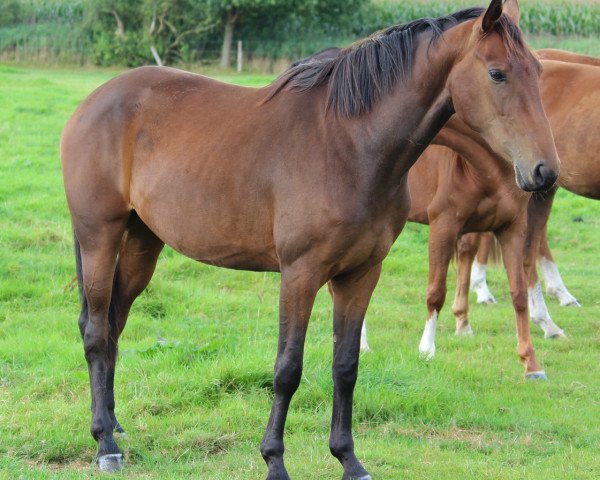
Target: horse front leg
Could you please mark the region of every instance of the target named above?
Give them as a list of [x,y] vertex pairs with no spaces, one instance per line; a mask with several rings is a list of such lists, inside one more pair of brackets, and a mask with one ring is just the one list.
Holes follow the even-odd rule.
[[331,453],[339,460],[344,469],[343,480],[370,480],[371,477],[356,457],[351,429],[354,386],[357,379],[362,327],[366,310],[372,294],[380,275],[381,267],[380,263],[368,270],[336,277],[330,282],[334,305],[333,323],[334,327],[334,344],[332,372],[334,385],[334,393],[330,440],[329,444]]
[[295,267],[286,269],[282,267],[279,313],[279,338],[277,355],[274,372],[274,398],[267,428],[262,440],[260,450],[268,468],[267,480],[288,480],[289,476],[284,465],[283,456],[284,452],[283,433],[288,409],[292,398],[300,383],[302,371],[304,343],[310,315],[317,291],[325,281],[315,279],[314,271],[310,268]]
[[445,302],[447,273],[449,264],[456,247],[459,226],[456,221],[443,221],[441,219],[430,223],[429,248],[429,273],[427,295],[427,318],[419,347],[419,351],[422,358],[430,360],[434,357],[436,349],[435,340],[438,316]]
[[546,338],[552,338],[565,337],[564,331],[552,321],[543,296],[541,284],[538,277],[536,266],[536,260],[544,230],[550,213],[554,192],[533,194],[528,204],[527,237],[525,245],[524,262],[525,272],[527,281],[530,320],[542,329]]
[[521,215],[512,225],[498,234],[498,238],[501,246],[504,263],[510,287],[510,292],[516,319],[518,343],[518,354],[525,367],[525,377],[532,379],[547,379],[546,375],[536,360],[534,348],[531,340],[528,316],[528,305],[525,275],[523,264],[523,255],[525,244],[525,235],[526,225],[525,216]]

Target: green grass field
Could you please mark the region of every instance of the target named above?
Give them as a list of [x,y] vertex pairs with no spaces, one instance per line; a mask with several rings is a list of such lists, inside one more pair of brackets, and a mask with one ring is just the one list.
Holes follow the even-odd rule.
[[[532,328],[537,355],[549,375],[549,382],[526,382],[516,352],[514,320],[503,270],[495,268],[489,278],[499,306],[472,306],[471,318],[476,334],[471,338],[456,338],[450,307],[456,268],[451,268],[449,301],[441,315],[436,357],[431,363],[418,359],[417,348],[425,318],[428,229],[409,223],[388,256],[368,314],[372,353],[362,355],[355,400],[354,427],[357,453],[375,479],[600,479],[600,366],[600,283],[598,279],[598,204],[560,191],[550,225],[550,240],[566,283],[584,307],[562,308],[549,299],[550,313],[570,338],[564,341],[544,340],[540,329]],[[83,478],[98,476],[94,467],[95,443],[89,435],[89,392],[87,371],[77,325],[79,306],[73,276],[72,236],[63,192],[57,141],[66,119],[88,93],[117,72],[100,71],[42,70],[0,65],[0,373],[0,479]],[[165,249],[150,287],[136,302],[121,342],[116,384],[117,414],[128,435],[118,440],[126,455],[127,469],[116,478],[261,479],[267,473],[258,449],[269,413],[277,330],[278,275],[229,271],[201,265]],[[317,298],[307,340],[303,380],[291,406],[286,433],[287,465],[293,479],[339,479],[342,469],[327,450],[331,407],[331,302],[325,290]],[[227,80],[249,85],[265,84],[269,76],[230,75]]]

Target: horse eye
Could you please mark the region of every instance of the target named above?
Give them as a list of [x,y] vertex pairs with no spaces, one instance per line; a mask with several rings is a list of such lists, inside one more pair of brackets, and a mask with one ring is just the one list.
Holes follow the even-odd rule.
[[501,82],[505,82],[507,78],[506,77],[505,73],[500,70],[496,69],[493,69],[489,71],[489,75],[492,80],[499,83]]

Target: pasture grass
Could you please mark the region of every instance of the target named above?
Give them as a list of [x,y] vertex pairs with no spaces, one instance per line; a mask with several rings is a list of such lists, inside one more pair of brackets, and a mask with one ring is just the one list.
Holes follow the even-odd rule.
[[[375,479],[596,479],[600,477],[599,374],[600,309],[597,253],[600,222],[597,203],[560,191],[549,228],[551,244],[567,285],[583,304],[582,308],[562,308],[549,299],[552,316],[570,337],[565,341],[544,340],[540,330],[532,326],[537,355],[551,379],[547,382],[525,382],[516,354],[514,322],[506,280],[500,267],[490,271],[490,284],[499,302],[498,306],[471,306],[471,320],[476,333],[472,338],[455,338],[450,307],[456,268],[450,268],[448,304],[441,314],[436,357],[432,362],[421,361],[416,353],[425,317],[425,296],[427,273],[427,228],[408,223],[384,264],[384,271],[368,312],[371,353],[362,355],[355,400],[354,427],[357,452]],[[112,478],[94,471],[95,444],[89,434],[89,394],[87,370],[77,327],[78,300],[73,278],[72,236],[64,196],[58,156],[58,137],[67,118],[86,95],[117,72],[97,70],[43,70],[0,65],[0,293],[0,478],[49,479]],[[135,304],[122,340],[116,381],[117,415],[128,434],[118,440],[127,457],[127,469],[113,478],[264,479],[266,470],[258,450],[272,400],[272,374],[277,338],[278,275],[232,271],[201,265],[165,248],[152,283]],[[327,449],[331,407],[331,303],[325,290],[317,298],[308,334],[302,383],[291,405],[286,434],[287,464],[292,478],[337,479],[342,471]],[[264,84],[270,77],[229,75],[226,80],[255,85]]]

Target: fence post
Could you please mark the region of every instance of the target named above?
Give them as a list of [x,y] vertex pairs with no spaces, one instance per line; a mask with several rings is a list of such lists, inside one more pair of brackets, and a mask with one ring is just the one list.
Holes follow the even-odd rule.
[[237,72],[241,72],[242,70],[242,61],[243,55],[242,46],[242,42],[240,39],[237,43]]

